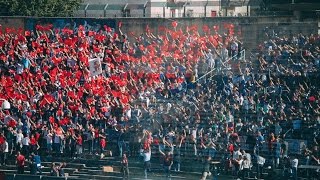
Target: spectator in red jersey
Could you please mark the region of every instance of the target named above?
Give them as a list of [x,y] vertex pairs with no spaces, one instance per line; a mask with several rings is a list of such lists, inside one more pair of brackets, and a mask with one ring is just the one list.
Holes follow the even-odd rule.
[[100,154],[101,154],[105,151],[107,144],[106,137],[104,129],[100,129],[102,130],[98,133],[99,144],[100,150]]
[[39,145],[34,135],[32,134],[30,138],[30,153],[36,153],[39,148]]
[[18,151],[17,154],[16,162],[17,168],[17,173],[20,174],[24,174],[25,163],[26,161],[25,157]]
[[83,140],[81,134],[80,133],[75,137],[76,141],[76,156],[78,157],[82,154],[83,150]]
[[3,145],[5,142],[5,138],[2,132],[0,132],[0,145]]
[[129,170],[128,163],[128,159],[125,153],[124,153],[122,157],[121,163],[122,167],[121,170],[123,174],[123,178],[126,179],[130,178],[129,177]]

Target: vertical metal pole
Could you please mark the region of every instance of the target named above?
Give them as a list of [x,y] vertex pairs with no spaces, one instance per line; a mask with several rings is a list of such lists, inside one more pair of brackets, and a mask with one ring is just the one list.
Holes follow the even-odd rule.
[[207,12],[206,14],[207,10],[208,0],[207,1],[204,8],[204,17],[207,17]]
[[89,5],[89,3],[88,3],[85,8],[85,17],[87,17],[87,9]]
[[143,13],[143,17],[146,17],[146,9],[148,1],[146,1],[144,5]]
[[106,4],[104,8],[104,17],[106,17],[108,4]]
[[165,19],[165,7],[163,7],[163,16]]

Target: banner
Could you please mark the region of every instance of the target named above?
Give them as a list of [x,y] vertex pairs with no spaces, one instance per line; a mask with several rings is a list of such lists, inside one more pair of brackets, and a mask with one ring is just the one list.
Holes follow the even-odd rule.
[[98,75],[102,73],[102,68],[101,63],[99,58],[93,58],[95,59],[91,59],[90,58],[89,63],[90,76],[94,76]]

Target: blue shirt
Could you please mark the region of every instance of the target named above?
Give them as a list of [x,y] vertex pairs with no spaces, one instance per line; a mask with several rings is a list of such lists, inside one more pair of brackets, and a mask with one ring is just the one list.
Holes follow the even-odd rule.
[[37,166],[41,166],[41,160],[39,155],[35,155],[34,157],[34,161]]
[[29,68],[31,64],[30,60],[26,58],[23,58],[22,61],[22,65],[23,63],[24,68],[29,69]]

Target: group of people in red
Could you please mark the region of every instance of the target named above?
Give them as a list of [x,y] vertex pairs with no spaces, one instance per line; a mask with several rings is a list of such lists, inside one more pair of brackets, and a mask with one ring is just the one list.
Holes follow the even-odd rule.
[[[154,92],[165,96],[173,95],[194,82],[199,75],[206,73],[208,69],[200,72],[195,68],[200,60],[206,56],[209,62],[213,60],[210,48],[222,49],[227,47],[229,43],[233,42],[234,26],[230,24],[224,24],[228,34],[219,35],[219,26],[210,27],[205,24],[202,28],[203,34],[198,33],[198,26],[178,27],[178,21],[173,21],[170,27],[160,27],[158,35],[153,34],[151,28],[147,25],[144,34],[136,36],[133,32],[129,35],[134,42],[130,41],[127,35],[121,31],[122,23],[118,24],[117,30],[104,25],[99,31],[87,30],[82,24],[75,30],[68,28],[56,29],[51,25],[36,25],[35,30],[26,30],[7,27],[5,28],[0,27],[0,98],[9,101],[11,108],[2,110],[0,115],[4,140],[7,144],[7,153],[19,152],[17,159],[19,166],[24,166],[23,154],[27,160],[30,155],[43,150],[47,152],[60,154],[65,152],[71,156],[77,156],[83,152],[83,140],[88,141],[90,154],[95,150],[103,152],[106,146],[106,129],[111,126],[122,129],[127,127],[121,126],[130,119],[133,102],[144,99]],[[90,75],[89,62],[93,58],[100,58],[102,66],[102,74],[94,77]]]

